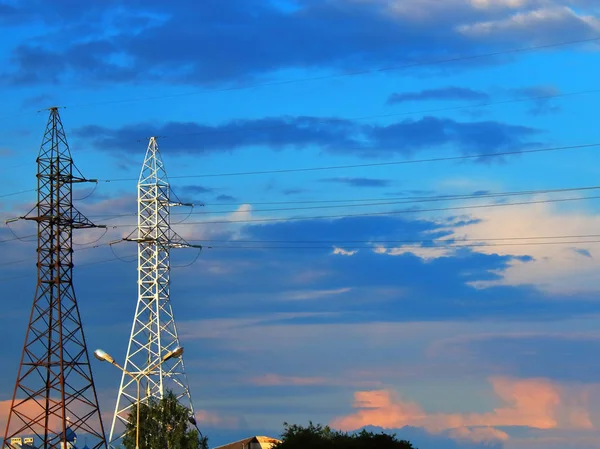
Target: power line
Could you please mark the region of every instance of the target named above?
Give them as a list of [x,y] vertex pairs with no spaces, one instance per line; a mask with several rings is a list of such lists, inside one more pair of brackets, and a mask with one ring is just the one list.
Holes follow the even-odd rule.
[[[590,148],[600,146],[600,143],[585,144],[537,149],[510,151],[487,153],[457,156],[439,157],[424,159],[408,160],[359,164],[315,167],[258,171],[238,172],[211,174],[183,175],[175,176],[170,176],[170,179],[178,179],[201,178],[265,174],[282,173],[301,172],[370,167],[400,165],[421,163],[462,160],[513,155],[529,154],[558,151]],[[113,179],[101,179],[98,181],[107,183],[112,182],[134,181],[138,178],[117,178]]]
[[[367,216],[378,216],[393,215],[407,213],[416,213],[446,211],[502,207],[526,205],[551,203],[599,199],[600,196],[591,196],[589,197],[568,198],[562,199],[544,200],[520,202],[461,206],[441,208],[421,209],[412,209],[395,211],[375,212],[348,214],[298,217],[274,218],[235,220],[204,221],[188,222],[179,223],[180,226],[187,225],[227,224],[259,222],[276,222],[298,220],[334,219],[343,218],[349,218]],[[121,225],[115,225],[111,228],[124,228],[138,226],[135,224],[125,224]],[[240,214],[244,211],[236,211]]]
[[[443,236],[438,239],[394,240],[371,240],[367,239],[357,240],[245,240],[189,239],[189,241],[194,241],[212,243],[229,243],[234,245],[216,245],[207,246],[208,249],[332,249],[336,244],[351,249],[378,249],[377,244],[402,244],[401,248],[415,248],[422,249],[476,247],[515,246],[558,245],[567,245],[593,243],[600,243],[600,234],[584,234],[580,235],[564,235],[517,237],[467,238],[454,239],[449,236]],[[137,259],[128,261],[116,256],[109,259],[84,263],[75,265],[78,267],[118,260],[123,262],[132,263]],[[14,261],[2,262],[0,266],[14,265],[29,262],[35,262],[35,259],[29,258]],[[79,250],[96,249],[111,244],[107,242],[101,244],[87,247]],[[239,246],[238,243],[259,243],[263,246]],[[299,246],[271,246],[275,244],[295,244]],[[556,240],[552,241],[523,242],[523,240]],[[561,239],[573,239],[569,241],[555,241]],[[492,243],[510,241],[512,243]],[[465,244],[459,244],[462,242],[474,242]],[[597,240],[581,240],[594,238]],[[314,246],[307,246],[303,244],[311,244]]]
[[[268,170],[260,171],[238,172],[171,176],[170,179],[179,179],[202,178],[268,174],[319,171],[384,166],[404,165],[421,163],[453,161],[492,157],[496,157],[525,154],[532,154],[558,151],[584,149],[598,147],[600,143],[585,144],[537,149],[510,151],[489,153],[482,153],[470,155],[453,156],[422,159],[395,161],[371,163],[331,166]],[[137,181],[137,178],[115,178],[113,179],[101,179],[99,182],[109,183],[114,182]],[[0,198],[17,195],[24,193],[35,191],[37,189],[29,189],[20,191],[2,194]]]
[[392,71],[456,62],[512,54],[528,52],[545,49],[578,44],[596,42],[600,40],[600,36],[592,38],[576,40],[557,42],[549,44],[517,48],[475,55],[468,55],[428,61],[424,61],[396,66],[385,67],[373,69],[349,72],[338,74],[299,78],[263,83],[259,83],[249,84],[224,88],[206,89],[198,91],[163,95],[140,97],[125,99],[79,104],[68,106],[70,108],[104,105],[153,100],[182,97],[217,92],[237,91],[261,87],[266,87],[306,82],[310,82],[333,79]]
[[[115,258],[117,257],[113,257],[113,258],[94,261],[74,265],[74,268],[81,267],[89,266],[104,263],[111,262],[119,259]],[[12,280],[30,277],[30,275],[20,275],[18,276],[14,276],[2,278],[0,279],[0,283],[1,283]],[[34,261],[36,260],[31,260]]]
[[[584,190],[592,190],[600,188],[600,186],[591,186],[587,187],[578,187],[568,188],[546,189],[491,193],[471,194],[461,195],[457,194],[429,196],[385,197],[356,199],[322,200],[298,200],[270,202],[253,202],[229,203],[202,203],[203,206],[260,205],[297,204],[310,204],[331,203],[354,202],[364,202],[400,199],[409,200],[421,200],[438,199],[443,200],[450,199],[472,199],[502,196],[512,196],[532,194],[539,194],[565,192]],[[182,215],[186,213],[178,213]]]
[[[491,102],[446,107],[408,111],[393,113],[372,115],[368,116],[351,117],[347,120],[361,121],[370,119],[385,118],[398,116],[411,115],[450,111],[471,108],[485,107],[489,106],[534,101],[563,98],[595,93],[600,93],[600,89],[591,89],[582,91],[548,95],[533,96],[515,99]],[[245,128],[244,131],[262,130],[269,129],[280,128],[285,126],[285,124],[273,124],[275,125],[253,127]],[[207,130],[191,133],[184,133],[170,134],[166,136],[161,136],[162,138],[174,136],[189,136],[207,134],[212,131]],[[13,169],[29,165],[31,163],[23,163],[9,167],[0,168],[0,172],[4,172]]]
[[[582,91],[535,96],[531,96],[515,99],[485,102],[485,103],[472,104],[417,110],[362,116],[344,118],[346,120],[361,121],[365,120],[386,118],[409,115],[423,114],[450,111],[471,108],[485,107],[497,105],[509,104],[569,97],[595,93],[600,93],[600,89],[591,89]],[[247,127],[243,129],[236,129],[230,130],[230,132],[243,131],[258,131],[281,128],[288,126],[287,122],[268,125]],[[173,133],[165,135],[161,134],[161,138],[166,138],[176,136],[194,136],[210,134],[214,130],[210,129],[206,130],[186,133]]]
[[[387,249],[405,249],[409,248],[416,249],[435,249],[440,248],[444,249],[459,248],[492,247],[517,246],[559,245],[572,245],[594,243],[600,243],[600,240],[587,240],[584,241],[550,242],[529,242],[507,243],[489,243],[456,245],[452,244],[427,246],[411,245],[403,245],[397,248],[384,248]],[[215,246],[211,245],[206,248],[211,249],[272,249],[291,249],[295,250],[310,249],[333,249],[333,246],[257,246]],[[377,246],[367,245],[362,246],[350,245],[345,245],[343,249],[378,249]]]
[[[344,120],[360,121],[365,120],[395,117],[406,115],[427,114],[438,112],[454,111],[462,109],[473,108],[477,108],[507,104],[522,103],[531,101],[548,100],[556,98],[563,98],[596,93],[600,93],[600,89],[589,89],[583,91],[544,95],[523,97],[509,100],[493,101],[482,103],[470,104],[455,106],[448,106],[440,108],[435,108],[407,111],[394,112],[385,114],[366,115],[355,117],[348,117]],[[228,132],[245,131],[262,131],[272,129],[282,128],[288,125],[287,123],[275,123],[277,124],[247,127],[243,129],[233,129]],[[199,136],[212,133],[213,129],[205,129],[207,130],[185,133],[160,134],[162,139],[175,136]]]
[[33,192],[37,190],[38,189],[29,189],[25,190],[18,191],[2,194],[0,196],[0,198],[4,198],[6,197],[13,196],[25,193]]
[[482,242],[505,241],[538,240],[570,239],[599,238],[600,234],[584,234],[582,235],[542,236],[516,237],[473,238],[463,238],[455,239],[448,235],[435,239],[399,240],[379,240],[375,239],[347,240],[253,240],[197,239],[192,239],[189,241],[199,241],[211,243],[259,243],[266,244],[279,243],[302,244],[343,244],[347,243],[360,244],[383,244],[396,243],[429,244],[440,242],[456,243],[459,242]]
[[[304,201],[300,202],[244,203],[240,203],[239,206],[246,205],[269,204],[298,204],[315,203],[319,204],[324,203],[358,202],[363,204],[340,204],[321,206],[297,207],[283,208],[257,209],[251,210],[254,212],[291,211],[296,210],[321,209],[339,208],[350,207],[368,207],[384,205],[420,203],[446,201],[493,198],[553,193],[561,193],[577,191],[598,190],[600,186],[582,187],[532,190],[508,192],[474,194],[462,195],[448,195],[413,197],[394,197],[371,199],[327,200]],[[240,210],[221,210],[210,212],[187,212],[173,213],[170,215],[207,215],[231,213],[236,213]],[[131,213],[106,215],[89,215],[89,217],[107,221],[112,219],[137,215],[136,211]],[[382,202],[369,203],[365,201],[380,201]]]
[[32,235],[28,235],[21,237],[14,237],[9,239],[1,240],[0,239],[0,244],[5,243],[11,242],[19,240],[24,240],[22,239],[37,237],[37,234],[30,234]]

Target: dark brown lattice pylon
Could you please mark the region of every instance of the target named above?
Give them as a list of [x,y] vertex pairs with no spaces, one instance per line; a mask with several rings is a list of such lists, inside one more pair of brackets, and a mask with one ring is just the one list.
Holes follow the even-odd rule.
[[12,447],[13,438],[33,437],[33,446],[37,448],[69,449],[73,432],[92,449],[106,448],[106,442],[81,321],[73,284],[72,240],[73,230],[97,227],[73,207],[73,183],[88,182],[74,166],[57,108],[51,108],[38,159],[38,203],[27,216],[21,218],[37,222],[38,234],[37,265],[38,273],[37,286],[3,442],[3,449]]

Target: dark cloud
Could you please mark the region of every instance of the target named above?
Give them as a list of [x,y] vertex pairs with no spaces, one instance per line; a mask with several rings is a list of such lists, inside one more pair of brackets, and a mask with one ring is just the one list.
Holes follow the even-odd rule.
[[52,103],[54,103],[52,96],[47,94],[41,94],[27,98],[22,101],[22,107],[36,107],[40,109],[47,107]]
[[[379,216],[375,217],[354,217],[332,220],[305,220],[244,226],[240,242],[222,243],[202,242],[213,247],[209,253],[212,261],[227,267],[235,267],[235,275],[228,275],[226,283],[202,281],[205,311],[210,316],[243,316],[250,313],[304,312],[328,312],[336,314],[325,318],[327,322],[401,321],[474,319],[531,320],[565,319],[597,311],[599,306],[584,293],[576,297],[556,295],[551,301],[533,286],[498,286],[477,289],[472,283],[502,279],[504,271],[516,261],[532,261],[530,257],[478,253],[468,248],[452,250],[432,258],[420,258],[419,253],[433,246],[430,240],[448,235],[448,225],[466,226],[471,220],[458,217],[435,223],[406,217]],[[285,292],[295,289],[325,291],[351,287],[331,301],[285,301]],[[394,256],[372,252],[376,244],[390,248],[406,245],[404,254]],[[181,295],[185,294],[185,289],[196,288],[195,280],[190,284],[174,286]],[[350,256],[334,255],[334,247],[355,253]],[[297,318],[295,322],[315,318]],[[225,251],[218,248],[224,245],[229,246]]]
[[390,181],[385,179],[362,178],[340,177],[330,178],[320,180],[321,182],[325,182],[345,184],[349,186],[356,187],[386,187],[390,185]]
[[0,23],[6,26],[15,25],[21,23],[21,22],[31,18],[31,14],[27,13],[24,9],[19,8],[13,5],[8,4],[4,2],[0,2]]
[[540,85],[538,86],[531,86],[520,88],[509,89],[505,90],[506,94],[515,99],[531,98],[533,105],[528,111],[533,115],[540,115],[554,113],[561,111],[560,107],[552,104],[553,98],[544,98],[560,95],[561,91],[557,87],[549,85]]
[[593,258],[589,250],[585,249],[583,249],[575,248],[574,251],[579,254],[585,257],[592,258]]
[[398,191],[386,193],[387,196],[399,196],[397,197],[406,196],[417,196],[421,197],[427,195],[427,196],[431,196],[437,193],[433,190],[406,190],[404,191]]
[[177,188],[187,194],[202,194],[214,192],[214,189],[209,187],[198,185],[187,185],[183,186],[180,186]]
[[[515,47],[596,36],[593,25],[567,8],[557,9],[554,14],[533,14],[533,4],[516,11],[510,8],[475,8],[467,2],[431,2],[426,8],[408,3],[393,11],[386,1],[359,2],[343,0],[296,0],[293,7],[279,7],[280,2],[261,0],[209,0],[188,4],[133,0],[126,4],[114,1],[85,6],[71,0],[58,0],[50,3],[30,0],[21,2],[18,9],[6,7],[5,17],[27,10],[31,19],[48,23],[48,34],[29,39],[13,49],[10,62],[13,69],[4,75],[5,80],[24,83],[51,83],[59,81],[89,83],[164,81],[201,85],[232,84],[262,79],[281,69],[333,69],[340,72],[407,65]],[[497,63],[500,58],[477,58],[456,62],[453,66]],[[521,13],[523,20],[509,21],[514,12]],[[440,69],[434,64],[420,69]]]
[[492,192],[488,190],[479,190],[472,192],[473,197],[474,196],[481,196],[490,195]]
[[114,129],[91,125],[75,129],[74,135],[88,140],[98,149],[123,153],[138,147],[138,140],[141,136],[158,135],[169,137],[168,145],[170,153],[195,153],[231,151],[250,146],[266,146],[273,149],[318,147],[329,153],[340,154],[352,154],[362,157],[382,157],[398,155],[410,155],[426,149],[448,146],[457,147],[461,153],[516,151],[537,144],[530,141],[540,131],[521,125],[513,125],[495,121],[460,122],[447,118],[426,117],[416,120],[408,119],[388,125],[367,124],[348,119],[301,116],[297,117],[286,116],[247,120],[234,120],[224,124],[211,126],[189,122],[169,122],[165,124],[142,123]]
[[219,194],[215,199],[218,201],[229,202],[236,201],[236,198],[230,195],[223,194]]
[[308,190],[297,188],[295,189],[286,189],[282,191],[283,194],[287,196],[288,195],[295,195],[303,193],[304,193]]
[[394,93],[389,96],[387,102],[389,105],[412,101],[443,100],[461,100],[484,101],[488,101],[490,98],[487,93],[471,89],[452,86],[435,89],[428,89],[417,92]]

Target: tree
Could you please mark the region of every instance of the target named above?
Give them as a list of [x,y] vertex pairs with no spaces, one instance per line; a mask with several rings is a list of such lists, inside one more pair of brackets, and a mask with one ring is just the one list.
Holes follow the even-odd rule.
[[[193,423],[190,419],[191,413],[190,409],[180,404],[172,391],[167,391],[161,401],[151,397],[148,404],[141,404],[140,411],[139,449],[208,449],[208,438],[203,436],[196,427],[189,426]],[[125,449],[135,449],[136,439],[137,409],[135,405],[131,409],[126,427],[127,432],[123,438],[123,445]]]
[[272,449],[304,449],[308,448],[313,449],[415,449],[409,441],[403,440],[398,440],[395,435],[384,434],[384,433],[377,434],[363,430],[357,433],[351,434],[333,430],[329,426],[315,425],[311,421],[307,427],[284,423],[284,431],[281,437],[281,442],[274,445]]

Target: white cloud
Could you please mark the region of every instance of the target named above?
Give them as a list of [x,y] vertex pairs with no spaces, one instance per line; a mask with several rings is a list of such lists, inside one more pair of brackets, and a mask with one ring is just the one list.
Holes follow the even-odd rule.
[[[585,209],[584,202],[544,203],[474,209],[470,210],[473,223],[458,227],[452,222],[445,222],[437,218],[422,217],[443,226],[437,230],[446,230],[454,233],[437,241],[440,246],[448,239],[467,240],[452,245],[467,245],[471,251],[482,253],[515,256],[530,256],[535,260],[525,262],[517,260],[511,262],[509,268],[499,273],[503,279],[473,283],[477,287],[483,288],[493,285],[521,285],[532,284],[549,293],[580,293],[600,290],[600,279],[596,278],[600,267],[600,243],[594,243],[600,239],[594,236],[600,234],[600,216]],[[378,247],[373,250],[378,254],[398,255],[411,253],[427,261],[451,255],[457,250],[449,246],[416,248],[413,244],[392,248]],[[531,202],[548,199],[547,196],[521,198],[510,202]],[[490,204],[490,200],[485,198],[477,201],[470,201],[468,205]],[[566,238],[546,238],[554,236],[566,236]],[[564,204],[569,204],[569,210],[564,209]],[[577,237],[586,235],[592,236],[588,238]],[[553,198],[561,198],[553,194]]]
[[334,247],[332,254],[336,255],[351,256],[352,256],[358,252],[358,250],[346,250],[342,248],[336,247]]
[[426,261],[431,261],[435,259],[449,255],[454,251],[454,249],[445,247],[417,247],[406,245],[408,246],[403,246],[391,248],[386,248],[378,245],[373,251],[378,254],[386,254],[392,256],[399,256],[405,254],[412,254]]
[[580,15],[567,6],[552,5],[528,11],[518,11],[509,17],[460,25],[456,27],[457,31],[464,35],[474,38],[479,38],[501,36],[521,36],[525,33],[530,35],[531,41],[545,43],[545,39],[550,38],[558,31],[570,30],[578,35],[571,38],[578,39],[586,36],[590,37],[600,30],[600,19],[590,15]]
[[[553,239],[512,240],[491,242],[485,244],[498,246],[479,246],[471,249],[486,254],[531,256],[536,260],[529,262],[514,261],[505,272],[502,280],[479,283],[480,286],[499,284],[518,285],[532,283],[549,292],[573,293],[600,290],[600,282],[596,275],[600,267],[600,258],[596,258],[600,245],[593,243],[568,243],[599,239],[570,237],[571,238]],[[555,204],[542,203],[521,206],[493,208],[477,211],[477,217],[483,220],[456,230],[466,238],[472,239],[532,237],[595,235],[600,227],[600,217],[580,208],[575,211],[560,211]],[[590,257],[586,256],[581,250],[588,250]],[[529,242],[538,244],[525,245]]]
[[339,289],[321,290],[308,290],[294,291],[282,294],[282,299],[287,300],[309,300],[320,299],[324,297],[340,295],[347,292],[351,291],[351,288],[337,288]]

